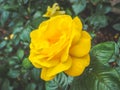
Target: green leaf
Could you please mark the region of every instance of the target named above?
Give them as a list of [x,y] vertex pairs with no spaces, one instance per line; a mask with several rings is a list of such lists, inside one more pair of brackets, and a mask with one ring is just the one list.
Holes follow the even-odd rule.
[[61,73],[57,75],[54,80],[59,86],[57,87],[62,87],[63,89],[68,87],[69,84],[73,81],[73,77],[68,76],[63,73]]
[[94,65],[94,67],[92,67],[91,71],[89,67],[88,71],[85,73],[83,73],[85,74],[74,79],[73,84],[72,82],[70,90],[119,90],[120,88],[120,76],[116,71],[115,69],[106,67],[102,65],[98,64],[100,65],[96,64],[98,65]]
[[119,56],[119,44],[117,43],[115,43],[115,53],[113,53],[117,56]]
[[93,59],[94,57],[96,61],[97,60],[101,63],[105,65],[108,65],[109,60],[110,60],[115,52],[115,43],[113,42],[103,42],[105,43],[101,43],[93,47],[91,51],[91,56]]
[[120,31],[120,23],[116,23],[118,24],[114,24],[113,27],[115,30]]
[[4,1],[5,0],[0,0],[0,3]]
[[40,79],[40,69],[33,68],[31,71],[31,77],[34,79],[32,80],[39,81]]
[[8,47],[8,42],[5,49],[5,52],[9,53],[7,52],[11,53],[13,51],[13,47],[9,46]]
[[12,5],[14,4],[10,5],[6,4],[7,5],[4,5],[3,9],[6,10],[18,10],[16,9],[20,6],[18,5]]
[[119,76],[120,74],[120,66],[115,68],[116,72],[118,72]]
[[13,28],[13,34],[20,33],[23,29],[24,28],[20,26],[24,23],[22,22],[18,22]]
[[120,36],[117,43],[117,44],[120,49]]
[[45,83],[46,82],[42,81],[36,86],[38,86],[38,90],[45,90]]
[[36,18],[40,18],[42,14],[40,11],[37,11],[33,16],[34,20]]
[[24,0],[24,2],[23,0],[24,4],[27,4],[29,0]]
[[78,0],[68,0],[72,3],[78,3]]
[[72,16],[72,12],[68,7],[66,10],[66,14],[70,15],[71,16]]
[[7,11],[6,11],[2,12],[2,14],[0,16],[0,20],[1,26],[4,26],[5,23],[9,17],[9,14],[11,14]]
[[25,90],[36,90],[36,84],[34,83],[28,83],[27,88],[26,86]]
[[86,5],[86,0],[74,0],[76,1],[70,0],[71,3],[73,3],[72,8],[76,15],[77,15],[85,9]]
[[20,39],[17,35],[14,35],[13,40],[13,45],[15,46],[19,45]]
[[45,18],[41,18],[39,17],[35,19],[33,19],[31,23],[34,28],[38,28],[39,24],[43,21],[46,19]]
[[8,76],[11,78],[15,78],[19,77],[20,73],[19,70],[16,70],[10,69],[8,73]]
[[24,54],[24,50],[20,49],[18,49],[17,54],[18,58],[21,60],[23,58]]
[[73,78],[69,76],[67,76],[63,73],[61,73],[57,75],[53,80],[46,82],[46,86],[45,84],[46,88],[46,90],[67,90],[69,85],[70,85],[73,80]]
[[8,63],[9,63],[10,66],[15,66],[13,65],[17,64],[15,60],[14,59],[10,59]]
[[100,13],[98,14],[102,13],[100,14],[106,14],[110,12],[112,8],[111,5],[107,4],[98,4],[96,9],[96,13]]
[[25,69],[29,69],[33,66],[32,65],[28,58],[24,58],[23,63],[22,61],[22,65]]
[[5,46],[7,43],[7,41],[4,41],[0,42],[0,49],[4,47],[5,47]]
[[93,16],[88,17],[88,22],[91,23],[89,24],[93,26],[93,28],[99,30],[99,29],[107,26],[108,24],[108,20],[106,16],[104,15],[97,14],[99,15],[95,14],[91,15]]
[[59,90],[58,87],[58,86],[56,82],[52,80],[53,81],[46,82],[45,87],[47,88],[44,90]]
[[24,41],[30,42],[30,35],[29,37],[31,30],[31,29],[32,28],[28,27],[26,28],[22,31],[20,35],[20,39]]
[[12,89],[14,88],[10,87],[10,83],[8,79],[5,79],[1,87],[1,90],[14,90]]

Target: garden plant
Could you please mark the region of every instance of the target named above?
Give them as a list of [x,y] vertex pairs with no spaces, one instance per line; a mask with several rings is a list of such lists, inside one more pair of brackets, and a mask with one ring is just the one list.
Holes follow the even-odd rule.
[[0,0],[0,90],[120,90],[120,0]]

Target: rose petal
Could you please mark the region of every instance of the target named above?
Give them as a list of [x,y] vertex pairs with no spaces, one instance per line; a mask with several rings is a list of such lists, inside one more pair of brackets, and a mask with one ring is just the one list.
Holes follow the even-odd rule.
[[80,58],[72,57],[72,65],[69,69],[65,71],[65,73],[71,76],[77,76],[83,73],[84,70],[86,66],[88,66],[90,62],[90,56],[88,55],[85,56]]
[[[61,54],[61,62],[66,62],[67,59],[69,55],[69,49],[71,47],[71,44],[74,36],[74,32],[71,34],[70,40],[67,40],[68,42],[65,42],[65,44],[64,44],[63,47],[64,45],[67,44],[67,46],[61,52],[60,54]],[[67,44],[68,43],[68,44]]]
[[[72,22],[73,21],[71,17],[68,15],[58,15],[58,16],[51,18],[50,17],[49,23],[47,29],[48,30],[52,32],[57,31],[59,31],[61,33],[65,32],[63,33],[66,34],[70,32],[71,32]],[[69,24],[68,22],[69,20]],[[54,25],[54,26],[53,27],[53,25]],[[47,30],[47,32],[48,32],[48,31]]]
[[48,29],[46,29],[48,25],[48,21],[44,21],[39,25],[38,29],[34,30],[30,33],[31,41],[37,41],[42,39],[43,33],[43,32],[47,30]]
[[30,49],[35,51],[35,50],[39,51],[37,50],[40,49],[44,47],[48,47],[49,45],[49,43],[45,41],[44,37],[43,32],[45,32],[48,24],[48,21],[43,21],[39,26],[39,28],[35,30],[33,30],[30,34],[31,41],[30,45]]
[[41,73],[41,79],[45,80],[46,81],[52,80],[55,76],[56,75],[50,76],[48,76],[48,68],[42,68]]
[[76,27],[76,31],[77,29],[80,33],[82,30],[82,23],[78,17],[75,17],[73,20],[74,24],[73,22],[74,26],[75,29]]
[[72,46],[71,45],[70,51],[70,55],[76,57],[81,57],[89,53],[91,45],[91,38],[89,34],[85,31],[82,31],[82,35],[79,41],[80,42],[76,44]]
[[72,59],[69,57],[67,61],[63,63],[60,63],[54,67],[48,68],[42,68],[41,77],[43,79],[47,81],[52,79],[56,76],[55,75],[61,72],[70,68],[72,63]]
[[71,33],[75,33],[73,34],[75,35],[72,42],[72,45],[76,44],[79,40],[81,35],[82,29],[82,23],[78,17],[76,17],[73,19],[73,23],[72,26],[73,24],[72,29],[73,32]]
[[56,57],[50,58],[50,59],[49,61],[49,57],[47,57],[40,55],[36,55],[32,56],[33,54],[29,56],[29,59],[33,65],[37,68],[42,68],[43,67],[50,68],[58,64],[60,60],[58,59],[60,58],[54,58]]
[[46,31],[47,29],[47,25],[48,27],[49,20],[45,20],[47,21],[43,21],[42,24],[41,22],[38,28],[39,29],[43,30],[41,31]]

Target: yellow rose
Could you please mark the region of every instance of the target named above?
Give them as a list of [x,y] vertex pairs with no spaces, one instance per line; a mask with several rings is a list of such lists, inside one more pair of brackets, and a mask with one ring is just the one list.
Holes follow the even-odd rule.
[[31,32],[30,37],[31,37],[30,50],[30,54],[29,58],[33,65],[37,68],[42,68],[41,74],[41,78],[47,81],[53,79],[57,74],[61,72],[65,72],[68,75],[73,76],[77,76],[81,74],[88,65],[89,65],[90,61],[89,53],[91,45],[91,38],[89,34],[85,31],[82,31],[82,24],[79,18],[77,17],[76,16],[73,20],[69,15],[60,15],[53,17],[41,23],[39,27],[35,30]]

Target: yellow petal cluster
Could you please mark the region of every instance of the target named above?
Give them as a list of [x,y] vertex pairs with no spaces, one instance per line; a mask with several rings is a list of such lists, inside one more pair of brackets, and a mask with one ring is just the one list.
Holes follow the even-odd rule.
[[43,16],[44,17],[52,17],[58,15],[65,14],[65,11],[60,11],[60,7],[59,7],[58,3],[54,3],[52,7],[48,6],[47,11]]
[[13,39],[14,35],[15,34],[10,34],[10,39]]
[[45,80],[46,81],[53,79],[58,73],[63,72],[71,76],[77,76],[83,73],[84,69],[88,66],[90,62],[90,58],[89,53],[91,45],[91,38],[89,34],[86,31],[82,30],[82,24],[79,18],[77,17],[76,16],[73,20],[70,15],[57,15],[47,20],[42,22],[37,29],[32,31],[30,34],[31,39],[30,48],[30,54],[29,59],[36,68],[42,68],[41,74],[41,78]]
[[7,35],[6,37],[4,37],[5,40],[9,40],[8,39]]

